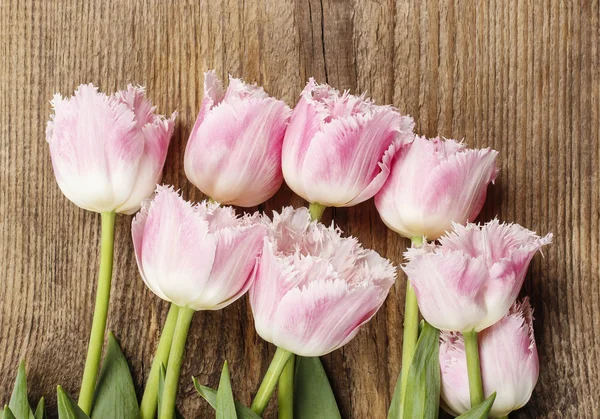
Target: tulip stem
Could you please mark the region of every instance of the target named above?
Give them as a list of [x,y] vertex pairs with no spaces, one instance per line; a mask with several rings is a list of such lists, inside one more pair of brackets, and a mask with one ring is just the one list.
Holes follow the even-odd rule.
[[172,343],[168,360],[165,380],[163,392],[161,400],[161,409],[159,417],[162,419],[171,419],[174,417],[175,407],[181,367],[188,333],[193,315],[195,311],[186,307],[179,307],[178,312],[177,322],[175,326]]
[[261,416],[269,401],[280,376],[287,362],[292,355],[292,353],[284,349],[278,347],[265,375],[262,381],[258,391],[252,403],[251,409],[257,414]]
[[327,207],[317,203],[310,203],[309,206],[309,213],[312,220],[320,221],[321,218],[324,212]]
[[115,212],[105,212],[101,214],[101,233],[100,266],[96,295],[96,299],[88,350],[82,381],[78,402],[79,407],[88,415],[90,415],[93,401],[97,375],[101,358],[106,326],[110,296],[113,262],[114,242]]
[[484,398],[480,364],[477,332],[473,331],[462,333],[464,338],[465,346],[470,395],[471,406],[475,406],[483,402]]
[[[408,379],[409,371],[416,348],[419,332],[419,310],[416,295],[410,281],[407,281],[406,286],[405,306],[402,355],[401,374],[400,383],[401,387],[400,394],[400,417],[402,417],[404,404],[408,383]],[[421,237],[412,237],[412,245],[416,247],[421,245],[423,241]]]
[[293,399],[294,387],[295,355],[292,354],[287,362],[279,379],[278,388],[278,419],[293,419]]
[[148,377],[140,407],[140,419],[154,419],[157,408],[158,389],[160,377],[161,364],[167,366],[173,338],[179,312],[179,308],[176,304],[171,304],[160,338]]

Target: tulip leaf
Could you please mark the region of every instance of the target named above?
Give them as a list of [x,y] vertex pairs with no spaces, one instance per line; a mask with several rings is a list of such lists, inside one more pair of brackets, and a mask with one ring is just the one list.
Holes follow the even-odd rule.
[[57,399],[59,419],[90,419],[79,407],[71,397],[64,390],[61,386],[58,386],[57,391]]
[[490,411],[495,400],[496,396],[496,392],[494,392],[483,402],[475,406],[465,413],[457,417],[456,419],[487,419]]
[[[161,363],[161,367],[159,377],[159,387],[158,392],[159,390],[158,396],[159,394],[158,401],[158,415],[159,419],[160,419],[160,415],[162,402],[162,397],[164,386],[166,374],[166,370],[165,365]],[[178,419],[184,419],[183,416],[175,406],[175,418]]]
[[126,419],[139,419],[139,407],[132,378],[127,362],[113,333],[109,331],[107,350],[96,387],[94,397],[94,402],[91,417],[95,419],[99,419],[112,417]]
[[[195,377],[192,377],[194,384],[195,388],[202,398],[204,398],[215,410],[217,407],[217,391],[209,387],[200,384]],[[254,412],[249,408],[240,402],[236,400],[235,403],[235,408],[238,419],[261,419],[261,417]]]
[[403,408],[403,418],[412,418],[437,419],[439,414],[440,384],[439,349],[439,332],[437,329],[425,322],[417,343],[417,345],[413,359],[409,369],[407,391]]
[[3,412],[2,419],[16,419],[9,406],[5,406]]
[[217,392],[216,411],[216,419],[236,419],[237,417],[234,399],[230,381],[230,377],[227,360],[225,361],[223,367]]
[[12,414],[19,419],[35,419],[28,401],[25,361],[21,361],[19,366],[17,375],[10,400],[9,405],[8,405]]
[[401,377],[402,373],[400,372],[394,390],[387,418],[390,419],[395,419],[400,417],[400,413],[401,407],[400,408],[401,398]]
[[38,403],[34,415],[35,419],[47,419],[47,416],[45,406],[45,400],[43,396]]
[[294,419],[335,419],[341,417],[334,395],[325,371],[319,358],[317,357],[305,357],[297,356],[294,380]]

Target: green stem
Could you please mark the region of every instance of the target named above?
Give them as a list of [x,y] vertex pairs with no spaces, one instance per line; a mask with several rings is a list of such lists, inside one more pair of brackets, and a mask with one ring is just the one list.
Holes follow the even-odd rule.
[[161,364],[167,366],[173,338],[174,332],[177,322],[179,307],[174,304],[171,304],[169,312],[163,328],[157,349],[154,358],[145,388],[140,408],[140,419],[154,419],[157,407],[158,389],[160,377]]
[[278,347],[254,399],[251,406],[252,411],[261,416],[268,403],[279,378],[289,358],[291,357],[292,353],[284,349]]
[[114,240],[115,212],[103,212],[101,216],[102,229],[101,234],[100,265],[96,296],[96,300],[87,355],[78,402],[79,407],[88,415],[91,411],[98,370],[100,363],[106,327],[110,295],[113,262]]
[[312,220],[317,220],[318,222],[321,218],[324,212],[327,207],[317,203],[310,203],[309,206],[309,212]]
[[[407,281],[406,286],[403,338],[401,379],[400,383],[401,387],[400,398],[400,417],[402,417],[404,403],[406,396],[409,371],[416,348],[419,332],[419,310],[416,295],[410,281]],[[412,237],[412,245],[416,247],[422,244],[422,237]]]
[[507,419],[510,417],[507,415],[503,415],[505,416],[498,417],[495,419]]
[[278,389],[278,419],[293,419],[293,400],[294,386],[295,356],[292,354],[287,362],[281,375],[279,378]]
[[471,406],[476,406],[484,401],[483,387],[480,368],[480,364],[478,343],[477,332],[473,331],[462,333],[464,338],[469,384]]
[[174,416],[175,406],[181,367],[188,333],[193,315],[195,311],[186,307],[179,307],[177,321],[174,331],[173,339],[168,360],[162,399],[160,415],[160,419],[172,419]]

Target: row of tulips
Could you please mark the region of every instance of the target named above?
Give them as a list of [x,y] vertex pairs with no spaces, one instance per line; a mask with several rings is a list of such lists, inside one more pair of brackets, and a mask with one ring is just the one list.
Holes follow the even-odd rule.
[[[226,366],[215,398],[208,388],[198,385],[202,395],[216,408],[217,418],[259,417],[279,383],[279,418],[291,418],[299,401],[293,399],[294,380],[302,363],[294,367],[295,356],[318,357],[346,345],[379,310],[396,278],[396,268],[373,250],[363,248],[356,238],[344,237],[338,228],[318,222],[326,207],[350,207],[373,197],[382,219],[389,228],[413,241],[402,268],[407,274],[402,366],[389,417],[437,417],[441,397],[445,410],[466,417],[502,417],[529,401],[539,369],[532,324],[532,310],[527,299],[516,303],[529,263],[536,252],[551,241],[517,225],[491,221],[483,225],[472,224],[484,205],[487,187],[497,177],[496,150],[468,150],[463,142],[414,136],[414,121],[390,106],[378,106],[370,100],[309,81],[293,111],[283,101],[272,98],[261,88],[231,77],[226,90],[213,72],[206,72],[204,99],[185,151],[185,174],[210,200],[193,205],[170,186],[158,186],[177,113],[168,118],[157,115],[141,88],[132,87],[107,97],[91,85],[81,85],[72,98],[55,97],[46,135],[59,188],[76,205],[102,214],[102,247],[96,306],[78,406],[59,388],[59,411],[63,417],[133,417],[167,419],[178,415],[175,405],[186,339],[194,312],[224,308],[248,292],[257,334],[278,348],[250,408],[234,403]],[[139,409],[136,400],[130,410],[97,413],[106,380],[97,380],[105,334],[111,280],[115,213],[132,214],[139,210],[131,225],[135,254],[142,280],[157,296],[171,303]],[[283,182],[311,204],[306,209],[286,207],[270,216],[258,213],[238,216],[230,205],[245,207],[259,205],[273,196]],[[320,417],[339,417],[337,409]],[[425,322],[419,322],[419,308]]]

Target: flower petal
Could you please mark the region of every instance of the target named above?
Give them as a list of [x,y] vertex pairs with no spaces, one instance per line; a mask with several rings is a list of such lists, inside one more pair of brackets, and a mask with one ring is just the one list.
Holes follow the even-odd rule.
[[281,169],[281,150],[283,138],[290,111],[283,101],[268,98],[264,99],[251,99],[226,101],[208,113],[201,124],[196,128],[188,142],[185,155],[185,171],[188,178],[202,191],[218,202],[243,206],[254,206],[267,200],[278,190],[283,181]]
[[208,309],[213,310],[220,309],[230,304],[242,296],[250,287],[254,279],[255,269],[266,232],[266,226],[259,224],[246,227],[232,227],[221,229],[214,234],[216,245],[215,257],[209,280],[203,289],[201,297],[190,306],[196,310]]
[[[136,245],[136,255],[142,266],[141,271],[147,285],[159,296],[180,306],[190,306],[199,299],[208,280],[215,257],[216,247],[214,238],[209,234],[207,221],[201,218],[192,206],[181,198],[172,188],[159,187],[152,201],[139,218],[134,221],[134,245]],[[143,236],[140,231],[143,222]]]
[[55,174],[60,188],[69,199],[82,208],[98,212],[113,211],[118,205],[126,200],[135,182],[139,162],[144,146],[143,140],[136,135],[136,126],[135,115],[129,107],[114,96],[109,97],[97,91],[97,88],[90,84],[79,86],[73,97],[65,100],[57,94],[53,100],[54,114],[47,128],[47,136]]
[[303,197],[307,197],[302,178],[302,169],[308,149],[313,138],[320,129],[322,123],[327,117],[327,112],[314,103],[313,96],[314,92],[317,87],[315,80],[311,78],[302,93],[299,101],[292,113],[289,125],[287,128],[283,144],[282,159],[283,174],[287,185],[297,194]]
[[455,331],[468,331],[478,328],[480,323],[486,317],[485,290],[488,274],[485,264],[480,259],[472,259],[458,252],[449,252],[443,253],[434,251],[435,247],[431,245],[426,245],[422,248],[411,248],[404,255],[409,261],[403,269],[408,276],[417,296],[419,307],[424,318],[435,327],[442,330]]

